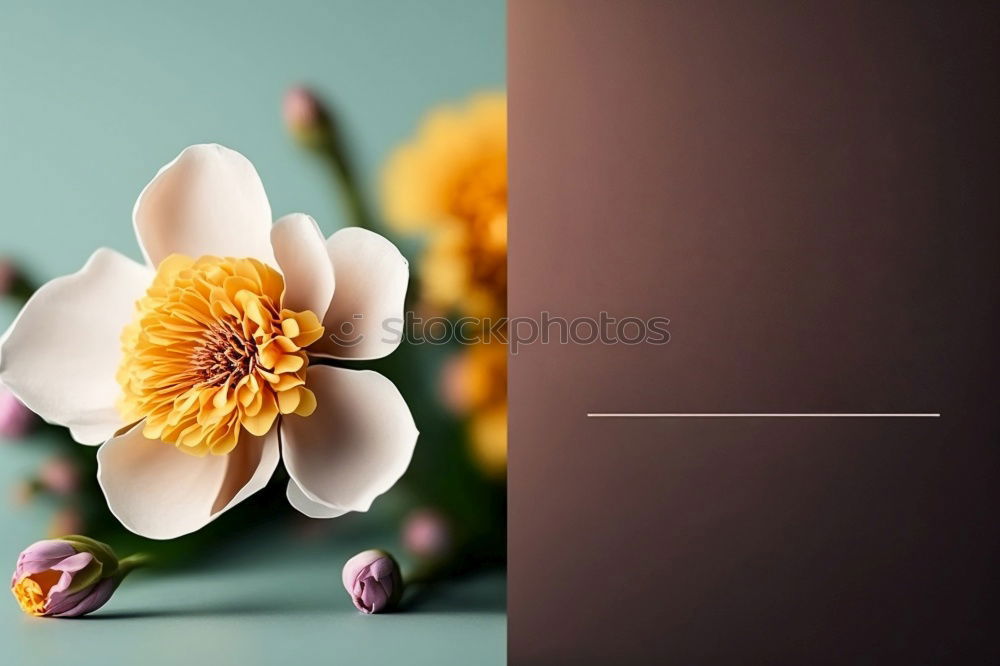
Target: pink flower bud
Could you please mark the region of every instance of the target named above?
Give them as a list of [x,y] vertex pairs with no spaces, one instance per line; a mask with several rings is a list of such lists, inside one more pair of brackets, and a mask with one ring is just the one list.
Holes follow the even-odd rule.
[[35,616],[74,617],[86,614],[98,609],[108,601],[124,575],[131,567],[122,567],[111,549],[104,544],[85,537],[73,535],[57,539],[39,541],[31,545],[20,554],[11,581],[12,592],[24,612]]
[[[42,465],[39,471],[39,483],[47,490],[57,495],[65,496],[73,493],[79,488],[79,470],[71,459],[61,456],[55,456],[46,460]],[[77,530],[63,530],[63,533],[69,533]]]
[[5,387],[0,384],[0,437],[11,439],[23,437],[35,423],[36,417],[16,396]]
[[342,581],[355,606],[362,612],[368,614],[379,613],[392,609],[402,596],[403,586],[402,579],[398,564],[390,554],[381,550],[374,549],[364,551],[352,557],[345,563],[342,574]]
[[282,103],[282,112],[285,124],[292,135],[304,145],[314,147],[322,145],[330,136],[330,116],[320,100],[312,90],[302,86],[297,86],[287,92]]
[[415,556],[431,559],[439,559],[448,554],[452,546],[452,533],[447,520],[438,510],[427,508],[413,510],[404,521],[402,532],[402,541],[405,548]]

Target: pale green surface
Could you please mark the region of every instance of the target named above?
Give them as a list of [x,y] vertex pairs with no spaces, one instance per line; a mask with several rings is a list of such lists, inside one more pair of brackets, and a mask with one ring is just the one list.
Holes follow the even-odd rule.
[[353,609],[339,581],[340,562],[370,544],[373,538],[350,532],[334,539],[334,545],[297,542],[287,535],[279,535],[275,544],[242,556],[237,552],[224,552],[212,568],[157,576],[132,575],[104,609],[87,618],[70,621],[23,616],[12,602],[0,608],[1,635],[5,645],[3,664],[143,664],[147,665],[206,664],[367,664],[492,666],[505,663],[504,579],[497,573],[449,584],[399,613],[365,616]]
[[[276,217],[295,210],[312,214],[328,234],[343,220],[324,173],[287,139],[280,121],[280,98],[287,86],[304,80],[334,99],[369,190],[374,188],[378,166],[396,143],[409,134],[426,107],[504,83],[504,10],[503,1],[205,2],[4,2],[0,3],[0,252],[21,258],[41,280],[77,270],[97,246],[107,246],[139,259],[129,219],[134,200],[145,183],[186,145],[210,140],[246,153],[259,170]],[[20,615],[13,603],[0,603],[0,635],[7,663],[202,663],[384,663],[503,664],[505,636],[501,579],[483,579],[461,584],[444,597],[403,614],[377,618],[361,617],[347,606],[338,582],[340,562],[365,543],[347,540],[333,547],[300,552],[294,540],[278,538],[268,551],[245,554],[240,569],[134,579],[121,589],[104,613],[138,614],[98,621],[34,621]],[[49,516],[45,506],[15,508],[0,501],[0,562],[11,562],[23,546],[43,535]],[[0,449],[0,499],[5,500],[16,480],[37,465],[36,441]],[[14,313],[3,307],[0,322],[5,325]]]

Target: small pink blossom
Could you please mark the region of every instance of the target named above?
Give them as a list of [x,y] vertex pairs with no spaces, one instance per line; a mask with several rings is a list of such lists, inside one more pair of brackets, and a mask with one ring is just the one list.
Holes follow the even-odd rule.
[[415,556],[431,559],[436,559],[447,555],[452,546],[452,535],[449,522],[438,510],[427,508],[413,510],[404,521],[402,532],[402,539],[404,547]]
[[44,488],[57,495],[70,495],[79,488],[79,470],[71,459],[61,456],[54,456],[45,461],[39,471],[39,480]]

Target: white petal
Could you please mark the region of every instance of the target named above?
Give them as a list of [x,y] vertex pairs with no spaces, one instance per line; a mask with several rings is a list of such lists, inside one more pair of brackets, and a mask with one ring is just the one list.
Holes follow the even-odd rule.
[[188,147],[172,162],[161,169],[140,195],[133,210],[133,219],[137,238],[150,265],[154,266],[174,252],[196,258],[203,255],[237,257],[254,257],[274,267],[275,263],[269,240],[271,221],[270,207],[260,179],[252,164],[240,153],[215,144],[202,144]]
[[297,311],[311,310],[322,322],[334,293],[334,273],[324,238],[316,222],[307,215],[295,213],[283,217],[276,222],[271,230],[271,242],[278,266],[284,275],[285,285],[284,307]]
[[289,480],[286,492],[286,496],[293,507],[305,515],[311,518],[326,519],[338,517],[348,512],[348,510],[335,507],[312,499],[296,484],[294,480]]
[[265,486],[280,459],[276,428],[263,437],[254,437],[243,431],[235,451],[223,456],[196,456],[183,452],[173,445],[143,437],[141,423],[120,436],[111,439],[98,450],[98,480],[111,511],[128,530],[150,539],[172,539],[197,530]]
[[407,405],[392,382],[378,373],[322,366],[309,366],[306,385],[316,394],[317,410],[307,418],[292,416],[283,418],[280,426],[284,462],[290,476],[309,499],[351,511],[367,511],[375,498],[393,486],[409,465],[418,433]]
[[369,360],[384,357],[396,349],[402,338],[405,296],[409,275],[408,263],[393,244],[382,236],[358,227],[349,227],[336,232],[326,241],[337,285],[330,307],[323,322],[326,329],[325,336],[310,347],[309,352],[340,359]]
[[102,248],[96,251],[79,272],[50,281],[33,294],[4,336],[0,348],[0,380],[30,408],[48,421],[69,427],[75,440],[87,444],[100,444],[124,425],[115,404],[122,392],[114,376],[122,357],[120,337],[123,329],[133,318],[136,300],[140,299],[152,279],[152,271],[112,250]]

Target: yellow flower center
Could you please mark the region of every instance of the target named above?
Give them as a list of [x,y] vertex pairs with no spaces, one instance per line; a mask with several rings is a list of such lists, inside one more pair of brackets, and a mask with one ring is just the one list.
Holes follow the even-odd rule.
[[240,259],[205,256],[198,259],[173,254],[162,261],[151,286],[136,305],[136,316],[122,333],[123,359],[116,376],[124,392],[118,406],[128,423],[144,420],[143,435],[173,443],[183,450],[196,455],[229,453],[237,444],[241,427],[254,435],[266,434],[280,414],[310,415],[316,407],[315,396],[305,385],[308,357],[304,349],[322,336],[324,330],[317,316],[309,310],[298,312],[282,308],[285,281],[277,271],[254,259]]
[[44,614],[46,603],[50,589],[57,583],[61,576],[61,571],[47,570],[37,574],[33,574],[23,577],[13,586],[12,591],[22,610],[26,613],[38,616]]

